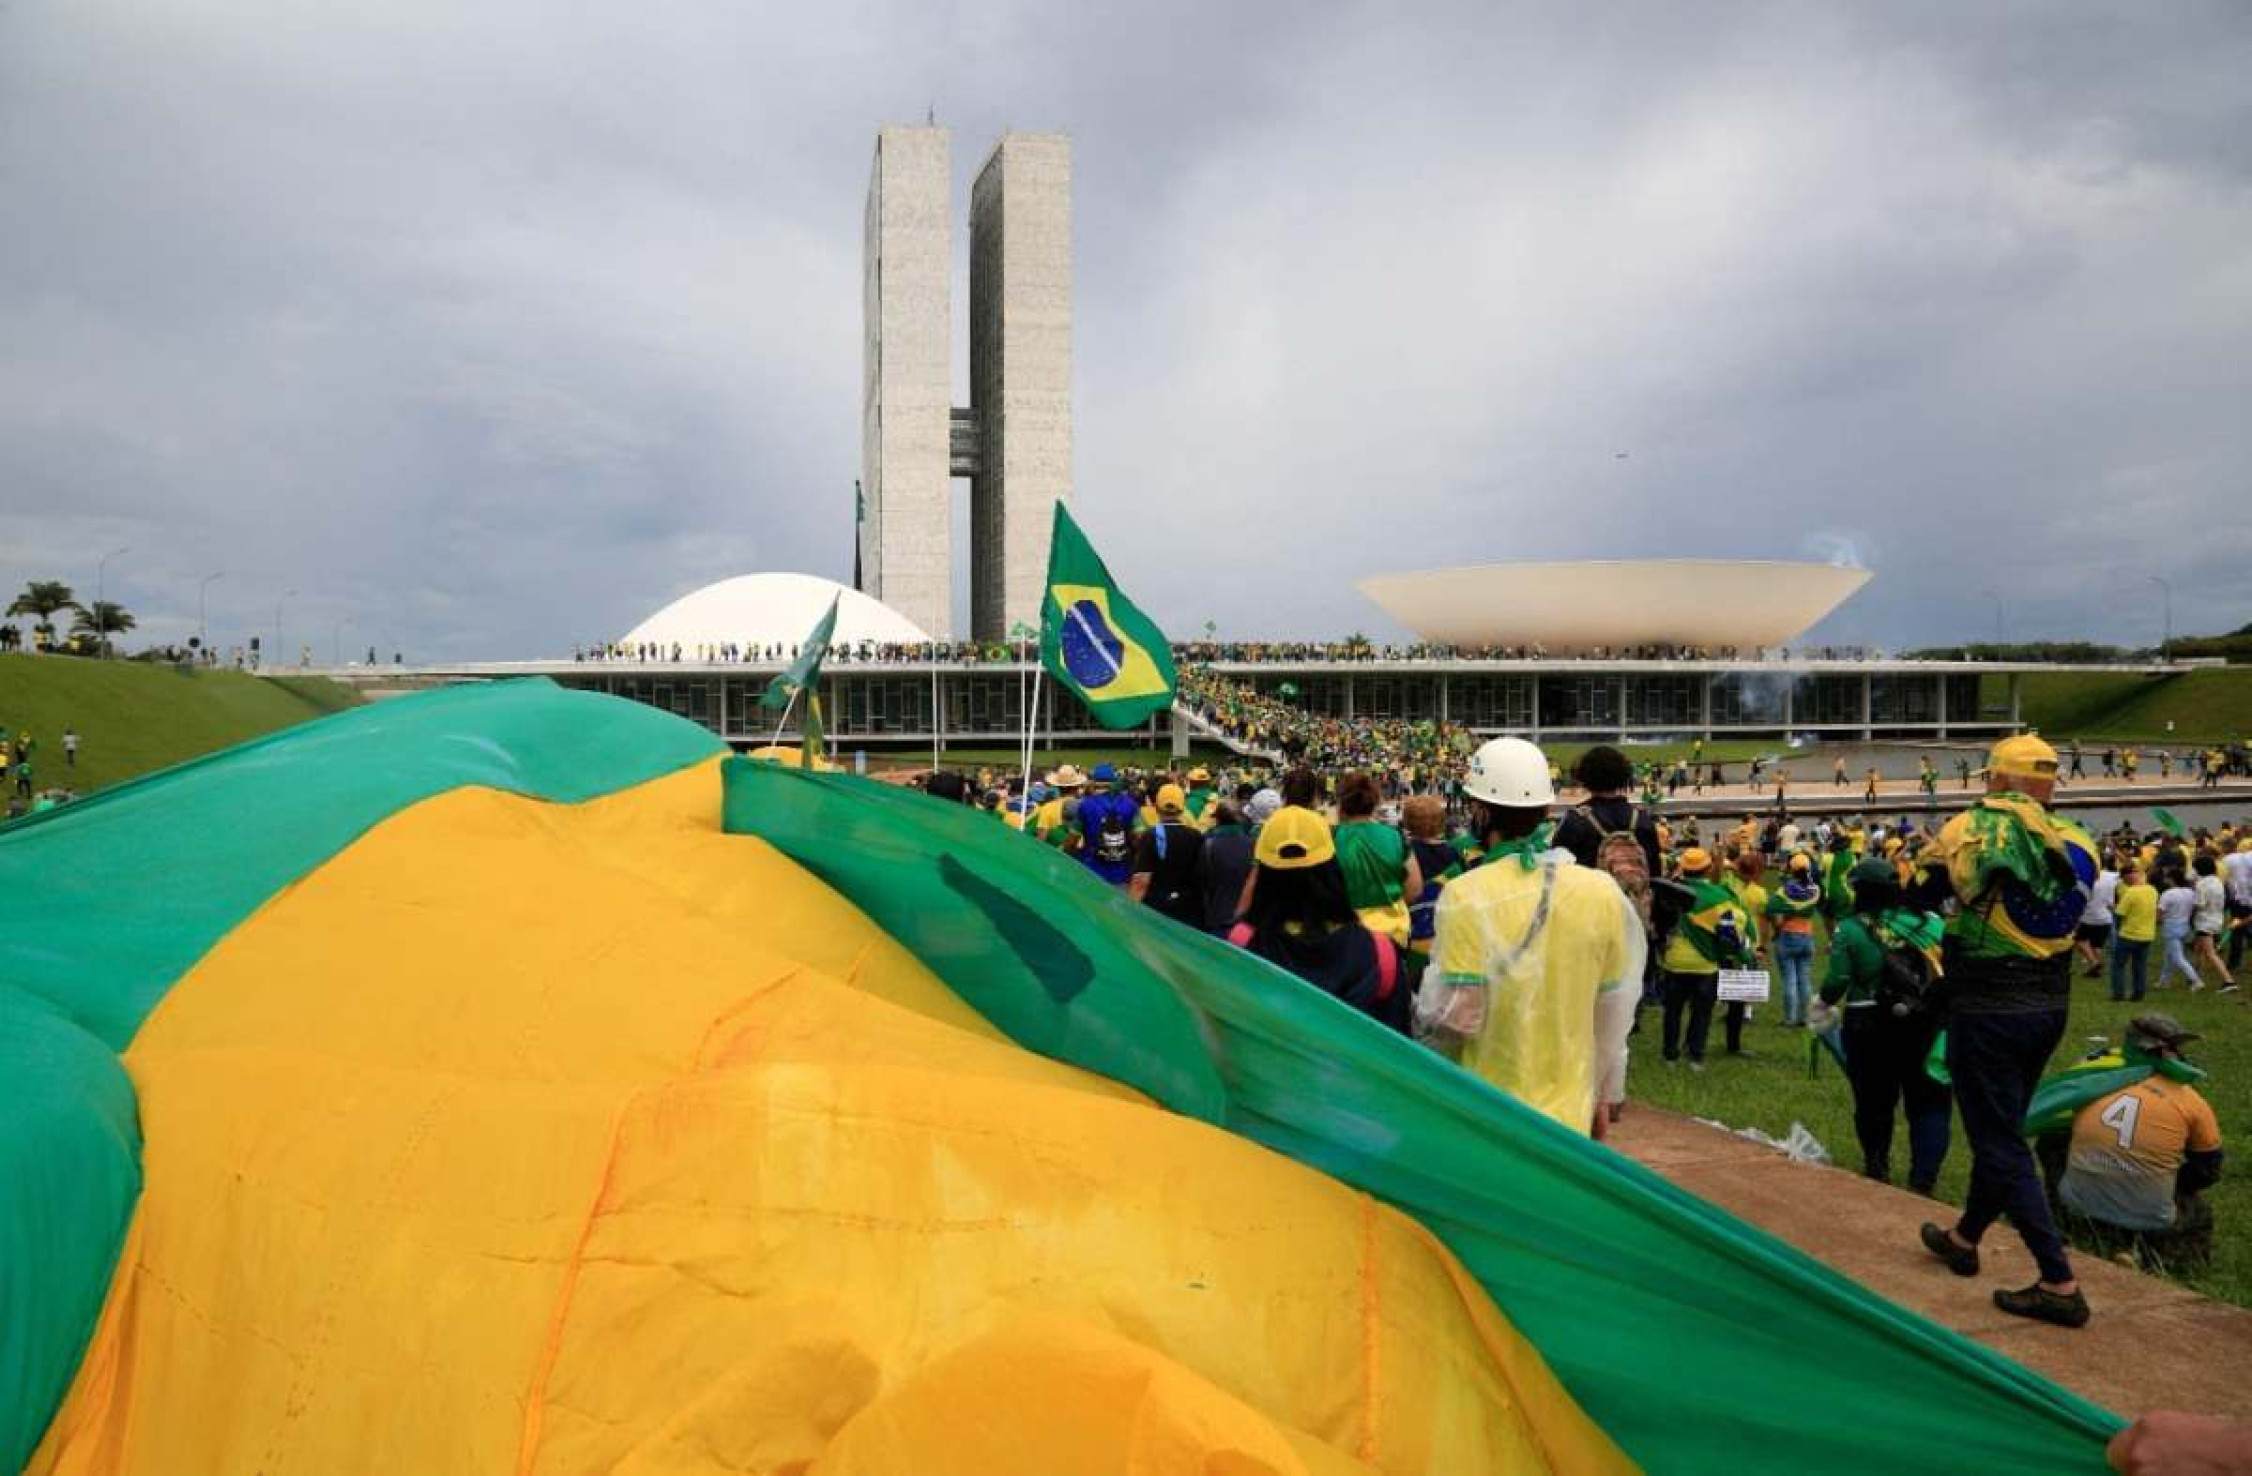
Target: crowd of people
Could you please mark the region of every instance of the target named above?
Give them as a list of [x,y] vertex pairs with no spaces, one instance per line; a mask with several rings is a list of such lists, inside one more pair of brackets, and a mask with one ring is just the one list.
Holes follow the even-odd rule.
[[1376,767],[1396,755],[1365,740],[1333,757],[1261,707],[1232,714],[1248,733],[1271,721],[1282,761],[1182,772],[1060,767],[1023,788],[1016,776],[926,775],[933,795],[982,807],[1173,922],[1220,936],[1451,1058],[1572,1129],[1601,1138],[1622,1109],[1629,1042],[1652,1011],[1663,1063],[1703,1071],[1716,1022],[1724,1053],[1739,1053],[1750,1002],[1725,986],[1758,976],[1786,1027],[1809,1030],[1845,1064],[1864,1174],[1891,1183],[1902,1122],[1908,1188],[1931,1194],[1959,1123],[1973,1160],[1968,1202],[1952,1224],[1925,1226],[1923,1248],[1963,1275],[1975,1271],[1982,1238],[2005,1215],[2034,1257],[2038,1280],[1994,1297],[2004,1311],[2074,1327],[2088,1320],[2064,1238],[2179,1268],[2210,1256],[2213,1218],[2202,1192],[2219,1176],[2219,1128],[2184,1052],[2198,1037],[2162,1013],[2135,1015],[2124,1042],[2064,1081],[2070,1109],[2027,1142],[2027,1111],[2063,1036],[2073,963],[2111,976],[2113,999],[2140,1003],[2147,990],[2134,961],[2158,940],[2169,965],[2152,984],[2230,989],[2252,935],[2252,826],[2094,836],[2048,807],[2061,770],[2055,750],[2029,734],[1997,743],[1982,768],[1984,793],[1943,823],[1748,815],[1715,826],[1663,817],[1634,798],[1646,777],[1616,748],[1590,748],[1574,769],[1585,799],[1565,805],[1556,766],[1531,742],[1504,737],[1471,749],[1442,781],[1406,783]]
[[[75,797],[68,786],[51,784],[43,787],[38,783],[41,766],[45,763],[44,750],[36,735],[26,729],[14,728],[0,720],[0,795],[5,795],[5,816],[12,818],[30,812],[48,810]],[[81,738],[72,726],[62,727],[57,743],[66,776],[76,770]]]
[[1389,799],[1417,793],[1455,793],[1477,740],[1470,728],[1435,720],[1341,718],[1309,712],[1280,695],[1270,695],[1194,666],[1181,672],[1176,696],[1186,707],[1237,744],[1330,774],[1362,769],[1374,775]]
[[[1885,651],[1857,646],[1758,648],[1652,643],[1614,646],[1600,645],[1553,652],[1540,643],[1460,645],[1433,642],[1383,643],[1354,637],[1332,641],[1178,641],[1169,644],[1176,665],[1333,664],[1556,661],[1678,661],[1787,662],[1793,660],[1864,661],[1885,659]],[[701,642],[617,640],[573,645],[573,661],[648,664],[777,664],[797,659],[801,648],[795,642]],[[1037,642],[964,640],[904,642],[858,641],[830,645],[824,661],[845,665],[1002,664],[1038,657]]]

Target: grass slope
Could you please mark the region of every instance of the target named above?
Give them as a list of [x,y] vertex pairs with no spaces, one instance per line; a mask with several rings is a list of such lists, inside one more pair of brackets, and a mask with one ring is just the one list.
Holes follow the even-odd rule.
[[[1805,1123],[1841,1166],[1858,1171],[1861,1160],[1852,1124],[1850,1088],[1834,1062],[1825,1055],[1817,1075],[1808,1074],[1808,1034],[1782,1028],[1779,1003],[1757,1007],[1744,1035],[1749,1056],[1732,1058],[1723,1054],[1722,1018],[1716,1010],[1705,1073],[1665,1065],[1659,1053],[1660,1019],[1656,1008],[1646,1009],[1630,1052],[1629,1098],[1721,1122],[1732,1128],[1752,1126],[1782,1138],[1794,1120]],[[2232,1160],[2252,1138],[2252,1012],[2243,995],[2188,994],[2180,985],[2150,996],[2141,1006],[2113,1005],[2104,982],[2076,977],[2069,1025],[2055,1062],[2061,1066],[2086,1054],[2092,1034],[2121,1040],[2127,1020],[2142,1009],[2168,1012],[2205,1036],[2189,1053],[2210,1075],[2200,1088],[2216,1110]],[[2239,1161],[2229,1164],[2211,1195],[2217,1218],[2216,1255],[2209,1272],[2182,1280],[2204,1295],[2252,1307],[2252,1175],[2237,1171]],[[1970,1159],[1958,1118],[1938,1194],[1952,1206],[1963,1203]],[[1897,1182],[1904,1182],[1907,1165],[1905,1126],[1897,1128],[1892,1157]],[[1921,1254],[1912,1246],[1902,1246],[1903,1257]],[[1827,958],[1817,958],[1817,984]],[[2005,1223],[1992,1233],[2011,1236]]]
[[[2115,673],[2044,673],[2023,678],[2022,711],[2026,721],[2048,736],[2177,743],[2236,739],[2252,732],[2252,667],[2201,670],[2167,678]],[[2005,702],[1999,680],[1990,679],[1989,703]]]
[[[34,736],[34,781],[38,786],[61,785],[84,793],[361,702],[354,690],[321,678],[264,678],[226,670],[181,671],[166,665],[50,656],[0,655],[0,721],[12,734]],[[66,726],[75,728],[81,741],[77,767],[66,769],[60,734]]]

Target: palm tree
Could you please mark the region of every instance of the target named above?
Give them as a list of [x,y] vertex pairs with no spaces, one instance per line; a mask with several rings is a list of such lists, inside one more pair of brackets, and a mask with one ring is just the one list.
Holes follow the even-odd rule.
[[96,638],[103,653],[107,653],[109,636],[133,630],[137,622],[131,613],[115,602],[98,601],[89,607],[76,607],[72,625],[72,636],[90,635]]
[[23,591],[7,607],[6,616],[10,618],[27,615],[33,617],[35,633],[47,637],[50,645],[55,632],[53,616],[60,611],[77,608],[71,586],[59,581],[28,581]]

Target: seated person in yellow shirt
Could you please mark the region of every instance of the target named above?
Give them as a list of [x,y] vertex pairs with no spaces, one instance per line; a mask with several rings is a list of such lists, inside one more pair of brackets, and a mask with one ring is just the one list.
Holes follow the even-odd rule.
[[[2198,1268],[2211,1260],[2214,1212],[2201,1192],[2219,1181],[2223,1156],[2221,1135],[2214,1109],[2194,1086],[2163,1069],[2084,1105],[2074,1115],[2069,1133],[2044,1134],[2037,1147],[2072,1239],[2103,1253],[2132,1250],[2146,1267],[2175,1271]],[[2130,1055],[2179,1062],[2185,1044],[2202,1038],[2163,1014],[2138,1015],[2129,1026]]]

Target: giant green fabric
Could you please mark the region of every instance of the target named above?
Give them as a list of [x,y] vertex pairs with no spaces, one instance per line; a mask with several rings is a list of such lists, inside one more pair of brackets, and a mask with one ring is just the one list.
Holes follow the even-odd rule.
[[620,790],[713,756],[723,745],[696,725],[621,699],[568,691],[542,679],[442,689],[347,710],[0,827],[0,1471],[21,1467],[50,1419],[91,1335],[140,1186],[136,1105],[118,1057],[161,996],[242,918],[399,809],[449,789],[478,784],[569,802]]
[[20,1470],[68,1386],[101,1306],[140,1185],[139,1142],[133,1089],[115,1054],[105,1044],[29,997],[0,985],[0,1470]]
[[1066,859],[969,810],[875,783],[737,761],[726,766],[725,828],[765,838],[851,898],[1019,1043],[1135,1085],[1176,1110],[1217,1122],[1402,1207],[1443,1238],[1620,1446],[1651,1471],[1894,1472],[1945,1467],[1994,1473],[2099,1470],[2115,1417],[2001,1357],[1888,1301],[1607,1149],[1579,1137],[1319,991],[1227,944],[1156,917]]

